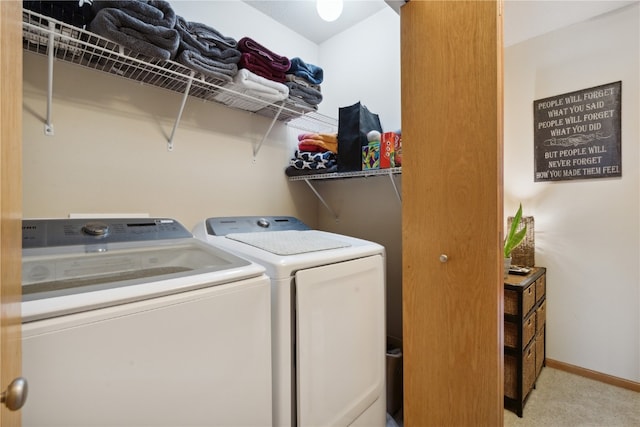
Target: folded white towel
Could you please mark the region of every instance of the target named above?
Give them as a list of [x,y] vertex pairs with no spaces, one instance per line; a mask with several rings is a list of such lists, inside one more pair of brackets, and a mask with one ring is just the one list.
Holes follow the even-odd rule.
[[223,86],[231,91],[221,90],[221,92],[214,97],[215,100],[231,107],[251,111],[257,111],[271,104],[282,101],[288,98],[289,92],[289,88],[284,84],[267,79],[256,74],[244,68],[238,70],[238,73],[234,76],[233,81]]

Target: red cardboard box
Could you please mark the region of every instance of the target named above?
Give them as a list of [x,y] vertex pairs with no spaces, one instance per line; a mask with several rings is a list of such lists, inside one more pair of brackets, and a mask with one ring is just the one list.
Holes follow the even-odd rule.
[[384,132],[381,137],[380,158],[380,168],[391,168],[396,166],[395,158],[395,154],[396,146],[398,146],[399,135],[393,132]]

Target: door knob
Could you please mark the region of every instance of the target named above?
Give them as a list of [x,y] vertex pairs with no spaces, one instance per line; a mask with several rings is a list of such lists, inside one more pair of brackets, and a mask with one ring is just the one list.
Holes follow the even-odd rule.
[[448,260],[448,255],[444,254],[441,254],[439,257],[440,262],[442,263],[446,263]]
[[28,390],[27,380],[22,377],[18,377],[10,383],[6,391],[3,391],[0,395],[0,402],[4,404],[9,410],[14,411],[19,410],[24,404],[27,398]]

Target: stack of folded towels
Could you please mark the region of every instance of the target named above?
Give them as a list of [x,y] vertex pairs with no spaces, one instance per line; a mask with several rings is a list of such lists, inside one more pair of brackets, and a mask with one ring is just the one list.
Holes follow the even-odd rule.
[[237,49],[238,45],[234,38],[225,36],[215,29],[202,23],[186,21],[183,17],[177,16],[175,28],[180,36],[179,48],[176,61],[208,77],[224,82],[231,82],[238,70],[238,64],[242,53]]
[[258,75],[270,80],[282,83],[286,81],[285,73],[289,70],[291,63],[287,57],[279,55],[252,39],[248,37],[244,37],[239,40],[238,45],[239,49],[242,53],[240,64],[240,68],[245,68]]
[[336,133],[304,133],[298,135],[298,146],[285,172],[286,176],[295,176],[312,174],[337,172],[337,157],[338,145]]
[[[223,86],[222,90],[213,98],[217,101],[229,106],[250,111],[257,111],[271,104],[285,100],[289,95],[289,88],[284,84],[285,78],[285,71],[289,69],[290,65],[289,59],[270,50],[249,37],[244,37],[238,41],[238,48],[241,53],[238,73],[234,76],[233,81]],[[237,93],[246,95],[238,98]]]
[[290,60],[291,66],[286,75],[286,84],[289,89],[289,98],[299,105],[307,106],[311,109],[317,110],[318,104],[322,101],[321,86],[323,79],[323,69],[316,65],[305,63],[301,58],[295,57]]
[[137,53],[153,59],[167,60],[175,58],[179,46],[180,38],[178,33],[174,28],[176,21],[176,14],[168,2],[161,0],[149,0],[145,1],[133,0],[124,1],[116,0],[95,0],[92,5],[92,12],[96,15],[88,26],[89,30],[113,41]]
[[232,107],[253,111],[257,111],[276,103],[289,100],[304,112],[317,109],[322,97],[320,86],[323,80],[323,70],[318,66],[306,63],[298,57],[291,59],[276,53],[249,37],[243,37],[238,41],[205,24],[189,21],[177,15],[167,0],[81,0],[74,1],[38,2],[24,1],[25,7],[68,21],[77,26],[86,25],[87,29],[120,45],[131,52],[126,53],[158,60],[175,60],[220,87],[213,99]]
[[[242,109],[249,111],[257,111],[271,104],[285,100],[288,96],[289,90],[286,85],[265,78],[245,68],[241,68],[233,78],[232,82],[224,85],[220,92],[214,98],[215,100],[231,107]],[[239,98],[238,93],[245,95]]]

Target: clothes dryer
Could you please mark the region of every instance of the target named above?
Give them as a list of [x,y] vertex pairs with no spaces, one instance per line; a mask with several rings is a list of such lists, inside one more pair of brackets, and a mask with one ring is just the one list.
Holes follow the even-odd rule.
[[23,374],[29,383],[29,395],[22,412],[23,426],[110,427],[151,426],[268,426],[272,421],[271,380],[270,283],[261,266],[199,241],[176,220],[164,218],[92,220],[61,219],[23,220],[23,300],[22,304]]
[[385,248],[375,243],[342,235],[311,229],[294,217],[213,217],[205,220],[194,228],[193,235],[215,246],[227,250],[264,266],[271,281],[272,312],[273,426],[384,426],[386,422],[385,405]]

